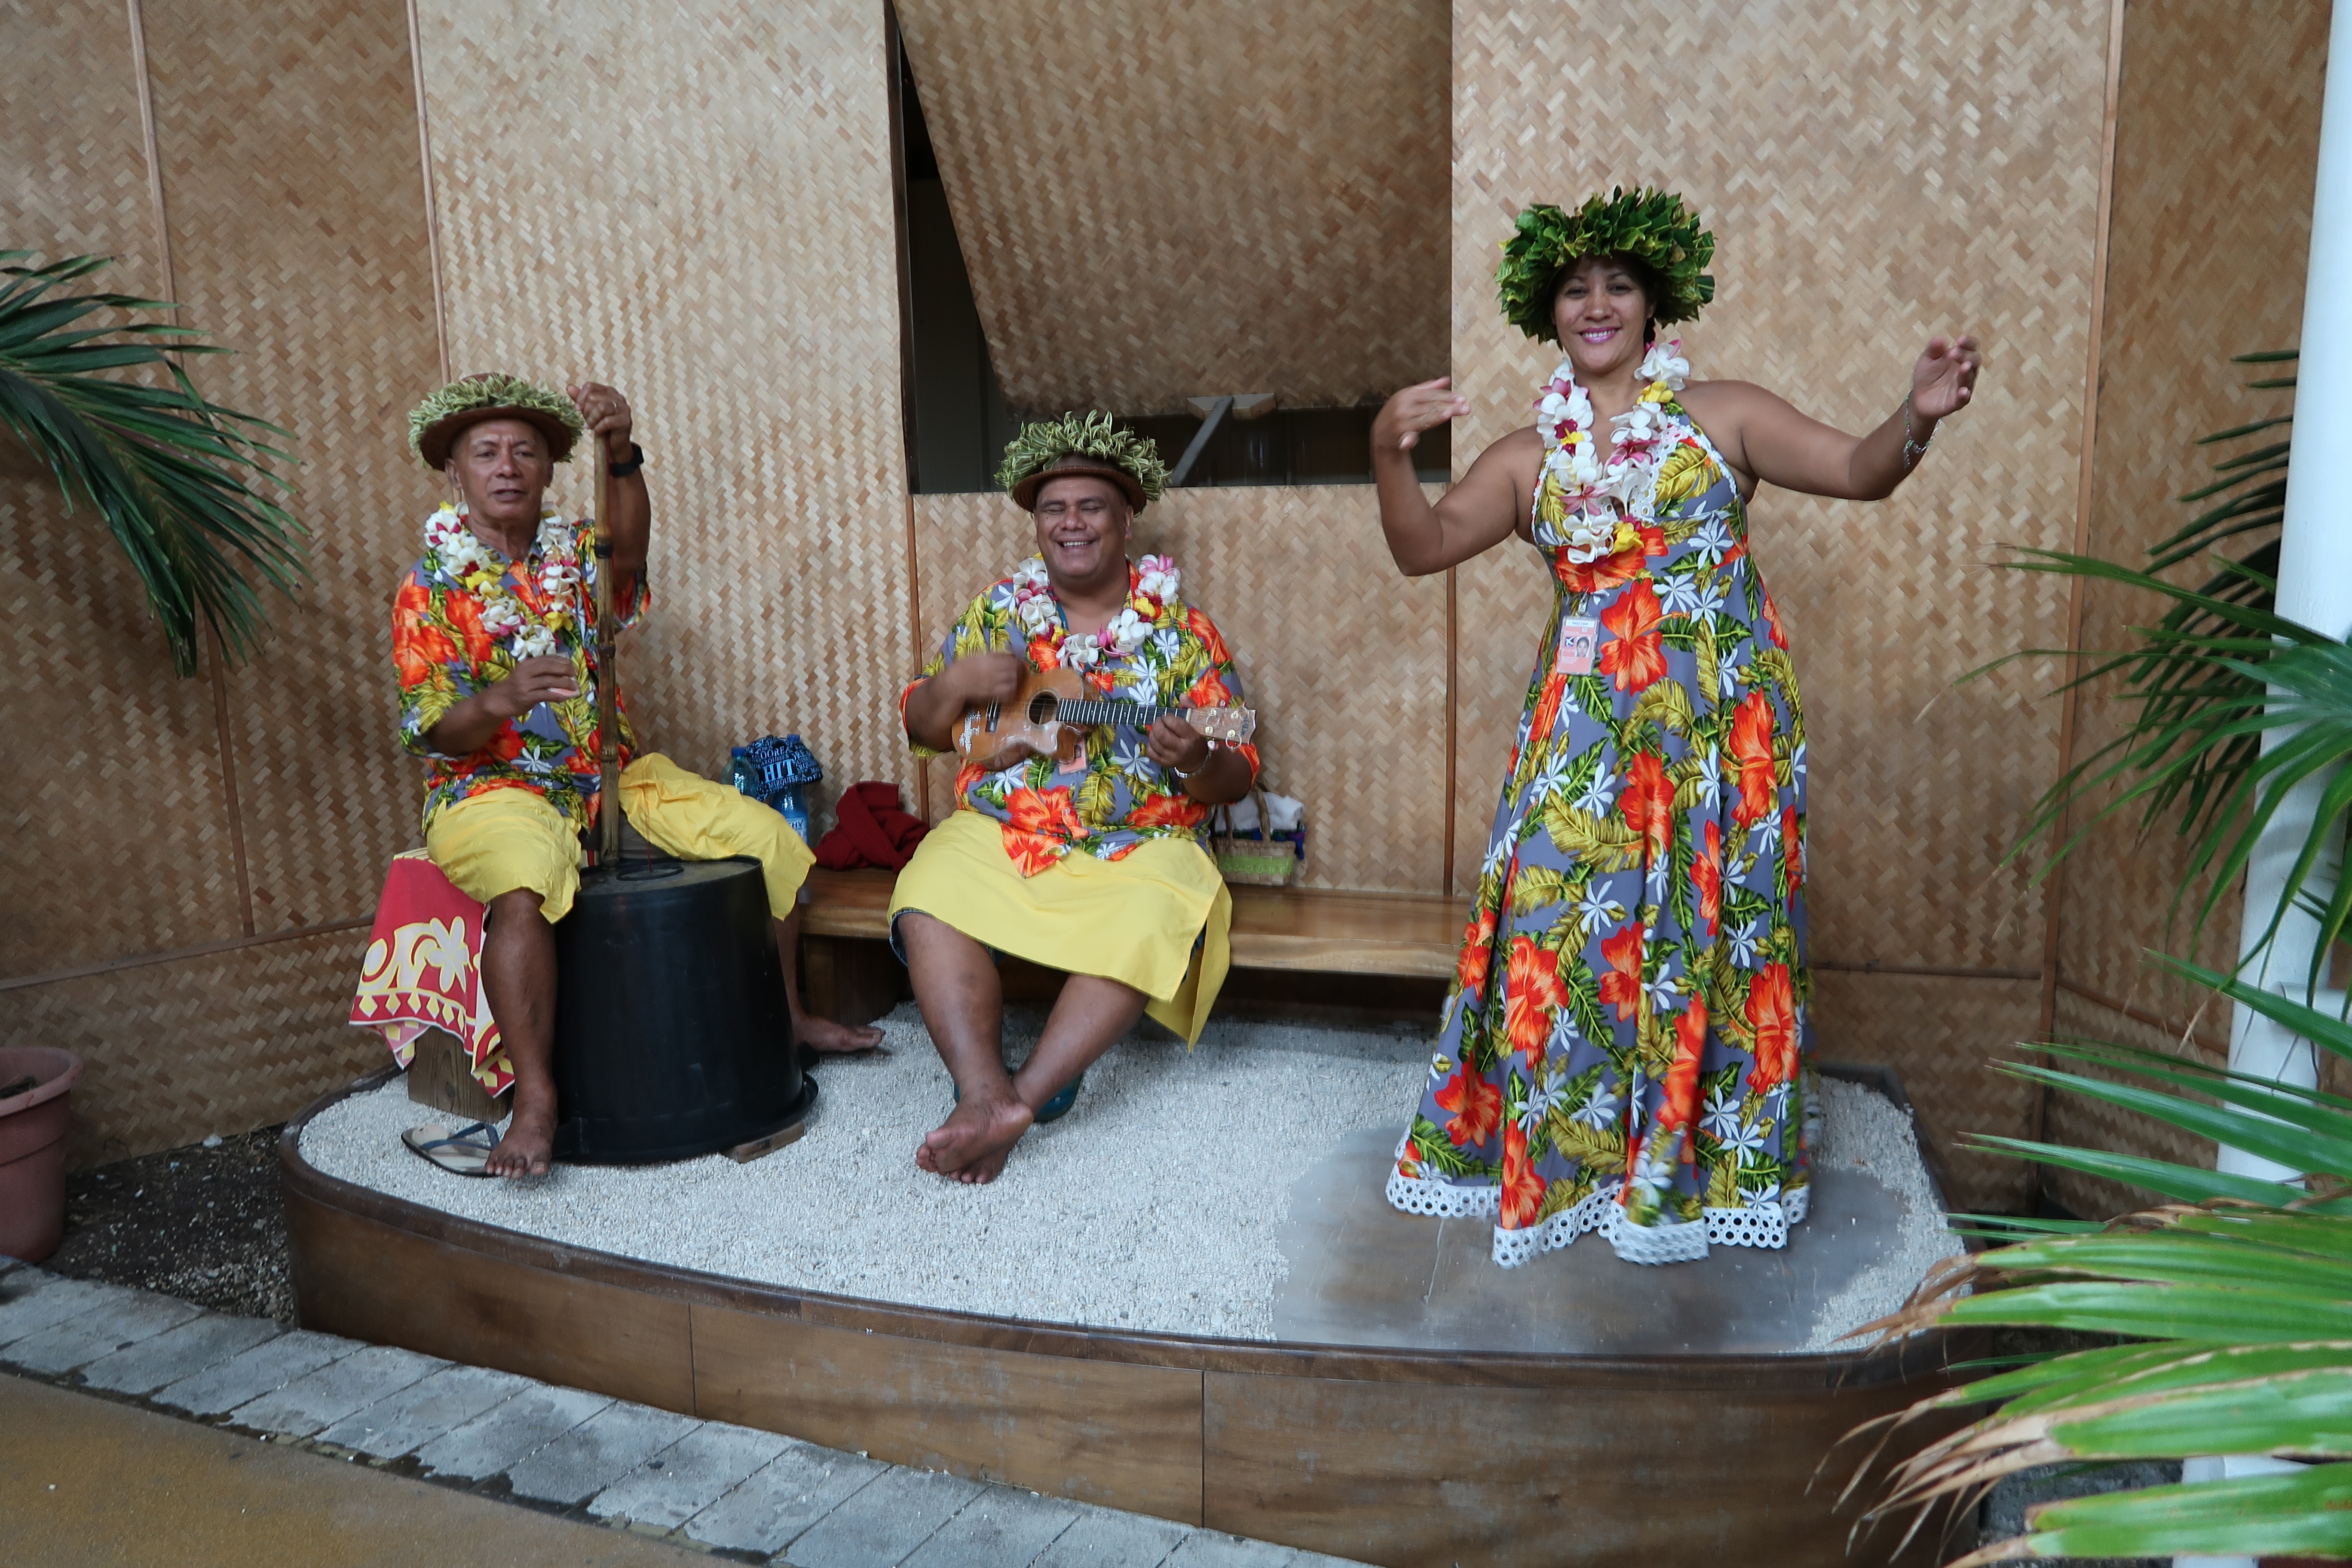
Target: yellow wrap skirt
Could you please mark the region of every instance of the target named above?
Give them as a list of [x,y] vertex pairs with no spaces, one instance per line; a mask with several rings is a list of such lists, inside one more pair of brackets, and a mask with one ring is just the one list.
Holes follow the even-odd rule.
[[1112,979],[1145,994],[1148,1015],[1191,1043],[1196,1042],[1229,968],[1230,896],[1213,861],[1197,843],[1181,839],[1148,839],[1118,861],[1105,861],[1077,850],[1034,878],[1024,878],[1004,848],[998,822],[975,811],[961,808],[929,833],[898,879],[889,910],[891,919],[908,910],[930,915],[987,946],[1054,970]]
[[[791,914],[814,856],[780,813],[729,786],[694,775],[656,752],[635,757],[620,773],[620,795],[627,820],[655,847],[684,860],[709,860],[741,856],[760,859],[772,915],[781,921]],[[436,811],[425,828],[428,856],[458,889],[483,904],[509,891],[527,888],[541,896],[541,914],[552,923],[569,912],[578,890],[582,844],[569,819],[541,796],[527,788],[497,788],[464,799]]]

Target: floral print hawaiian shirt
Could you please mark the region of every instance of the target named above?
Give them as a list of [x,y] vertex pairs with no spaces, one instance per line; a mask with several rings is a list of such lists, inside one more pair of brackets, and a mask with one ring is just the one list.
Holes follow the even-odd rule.
[[[394,599],[393,649],[401,691],[400,737],[404,749],[432,762],[425,784],[425,820],[464,799],[498,788],[523,788],[541,795],[583,831],[590,826],[600,782],[596,688],[593,526],[549,519],[525,560],[513,563],[485,544],[488,567],[470,571],[431,548],[404,576]],[[461,757],[433,752],[425,737],[453,706],[514,670],[513,634],[496,636],[484,626],[484,592],[493,581],[492,595],[518,601],[530,625],[550,628],[557,652],[571,657],[578,696],[558,703],[541,703],[503,726],[485,747]],[[624,629],[643,615],[650,597],[641,576],[615,591],[614,610]],[[618,706],[622,762],[629,761],[634,742],[625,710]],[[551,595],[541,584],[567,580],[564,589]]]
[[[1190,797],[1171,773],[1149,757],[1142,726],[1093,727],[1082,759],[1066,771],[1052,756],[1034,756],[999,772],[967,763],[959,772],[955,787],[958,805],[999,820],[1006,851],[1024,876],[1035,876],[1077,848],[1106,861],[1120,859],[1141,843],[1153,838],[1199,838],[1211,809]],[[1130,608],[1149,609],[1150,630],[1130,652],[1107,651],[1082,678],[1105,698],[1165,706],[1228,707],[1243,705],[1244,693],[1229,648],[1211,619],[1171,591],[1162,597],[1150,596],[1130,565]],[[915,687],[968,653],[1021,648],[1038,669],[1059,668],[1064,644],[1058,627],[1029,636],[1014,608],[1024,580],[1007,577],[970,602],[919,678],[900,693],[900,713]],[[1231,746],[1245,757],[1255,778],[1260,761],[1255,745]],[[918,756],[940,754],[917,742]]]

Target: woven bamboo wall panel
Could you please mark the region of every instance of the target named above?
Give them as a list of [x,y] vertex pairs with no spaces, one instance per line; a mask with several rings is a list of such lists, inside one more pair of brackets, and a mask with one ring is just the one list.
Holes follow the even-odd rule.
[[2013,1043],[2033,1037],[2038,1021],[2039,988],[2035,983],[1817,971],[1811,1015],[1817,1055],[1823,1060],[1885,1063],[1895,1068],[1927,1131],[1935,1142],[1950,1178],[1946,1198],[1955,1210],[2018,1212],[2031,1207],[2032,1175],[2024,1163],[1968,1152],[1958,1142],[1964,1133],[2028,1136],[2032,1101],[2029,1087],[1991,1071],[1991,1063],[2018,1057]]
[[[2269,372],[2227,363],[2234,353],[2294,346],[2300,329],[2329,9],[2288,0],[2136,0],[2126,14],[2089,552],[2134,563],[2200,510],[2173,499],[2209,481],[2215,449],[2194,447],[2197,437],[2290,409],[2291,393],[2242,391],[2241,383]],[[2182,1005],[2141,967],[2144,949],[2188,950],[2188,924],[2168,934],[2165,910],[2186,862],[2169,820],[2144,843],[2120,820],[2102,828],[2066,869],[2061,960],[2063,973],[2090,987],[2169,1015]],[[2156,614],[2145,596],[2102,584],[2085,587],[2084,647],[2127,647],[2128,626]],[[2077,716],[2075,755],[2087,756],[2116,734],[2130,714],[2107,700],[2084,700]],[[2209,959],[2235,952],[2235,896],[2217,910],[2205,942]],[[2226,548],[2239,553],[2257,540],[2242,536]]]
[[[1307,802],[1311,845],[1307,886],[1394,891],[1434,891],[1442,883],[1444,759],[1445,626],[1443,579],[1399,580],[1381,544],[1370,487],[1223,488],[1171,492],[1139,518],[1132,549],[1171,552],[1184,574],[1184,597],[1211,615],[1232,646],[1262,726],[1258,739],[1267,784]],[[918,568],[927,655],[973,595],[1035,551],[1030,517],[1000,494],[916,497]],[[950,809],[953,770],[941,762],[934,764],[929,803],[935,818]]]
[[993,362],[1011,406],[1040,412],[1096,405],[1132,414],[1177,409],[1188,395],[1269,391],[1297,404],[1352,404],[1442,373],[1446,357],[1447,6],[1432,0],[1309,0],[1272,7],[1232,0],[1171,6],[1143,0],[904,0],[898,12]]
[[362,929],[255,945],[211,956],[20,990],[9,995],[10,1037],[70,1049],[83,1058],[86,1074],[75,1092],[70,1163],[79,1168],[282,1121],[322,1092],[390,1062],[380,1036],[344,1022],[368,932]]
[[[1976,406],[1944,430],[1921,475],[1894,500],[1867,508],[1765,491],[1755,507],[1755,555],[1790,624],[1809,723],[1815,952],[1842,960],[2011,968],[2038,965],[2042,937],[2039,896],[1999,865],[2055,760],[2056,709],[2028,706],[2035,681],[2022,673],[1950,690],[1962,670],[2064,634],[2063,590],[1988,569],[2005,542],[2063,545],[2072,540],[2095,226],[2107,10],[2105,0],[2011,0],[1958,8],[1897,3],[1779,8],[1766,26],[1751,5],[1610,0],[1574,10],[1462,0],[1454,31],[1454,374],[1475,407],[1454,447],[1463,458],[1528,419],[1533,387],[1558,358],[1506,326],[1493,303],[1496,247],[1528,201],[1573,202],[1611,184],[1662,183],[1685,193],[1717,235],[1717,301],[1685,340],[1697,375],[1756,380],[1843,429],[1867,429],[1900,403],[1914,360],[1932,332],[1969,328],[1985,341],[1989,368]],[[1457,841],[1482,844],[1528,668],[1543,584],[1533,563],[1513,558],[1463,572]],[[1475,853],[1456,853],[1457,881],[1475,871]]]
[[[420,12],[453,368],[460,374],[498,367],[557,384],[591,376],[618,385],[634,403],[655,506],[652,611],[622,674],[648,745],[706,774],[722,769],[727,748],[769,731],[802,732],[835,782],[914,777],[887,721],[908,641],[903,437],[883,7],[839,2],[786,8],[721,0],[652,9],[610,3],[567,6],[559,30],[541,5],[426,0]],[[577,509],[584,486],[567,471],[562,502]]]
[[[0,973],[22,974],[237,934],[239,919],[212,688],[206,679],[177,680],[134,574],[100,521],[87,509],[68,515],[47,471],[25,458],[13,436],[0,434],[0,658],[10,673],[4,712],[14,745],[4,847],[10,895],[0,906]],[[0,117],[0,244],[57,255],[112,254],[119,261],[85,286],[155,296],[165,288],[150,194],[127,15],[120,0],[70,0],[67,5],[0,0],[0,99],[16,110]]]
[[[270,606],[275,637],[258,660],[229,677],[230,741],[257,930],[264,933],[361,916],[371,910],[387,858],[417,840],[417,768],[395,742],[396,691],[388,651],[389,584],[420,552],[416,521],[436,489],[395,439],[415,390],[437,381],[438,353],[404,10],[382,0],[145,0],[149,53],[180,296],[191,317],[239,353],[200,366],[210,395],[294,431],[296,511],[310,529],[312,579],[297,604]],[[289,70],[286,38],[303,39],[300,63]]]
[[[2145,1116],[2084,1096],[2053,1092],[2049,1097],[2045,1127],[2048,1141],[2207,1168],[2215,1164],[2215,1144]],[[2113,1042],[2188,1057],[2218,1067],[2226,1057],[2173,1031],[2153,1027],[2072,993],[2060,990],[2053,1036]],[[2042,1173],[2053,1198],[2084,1217],[2105,1218],[2147,1207],[2160,1200],[2153,1193],[2077,1173],[2051,1169]],[[2118,1082],[2118,1076],[2076,1063],[2059,1062],[2055,1066],[2097,1079]]]

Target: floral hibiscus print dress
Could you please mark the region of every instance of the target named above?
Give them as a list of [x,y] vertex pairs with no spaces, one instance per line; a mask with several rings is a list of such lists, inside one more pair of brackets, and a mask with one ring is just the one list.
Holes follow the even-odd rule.
[[1495,1217],[1494,1257],[1508,1268],[1597,1228],[1626,1259],[1654,1264],[1702,1258],[1711,1243],[1780,1247],[1808,1207],[1805,1100],[1804,734],[1796,681],[1776,611],[1748,554],[1745,510],[1728,467],[1675,398],[1688,367],[1664,343],[1644,359],[1642,401],[1616,424],[1611,457],[1597,460],[1591,405],[1564,362],[1538,405],[1547,457],[1530,525],[1557,584],[1424,1092],[1386,1186],[1393,1205],[1418,1215]]

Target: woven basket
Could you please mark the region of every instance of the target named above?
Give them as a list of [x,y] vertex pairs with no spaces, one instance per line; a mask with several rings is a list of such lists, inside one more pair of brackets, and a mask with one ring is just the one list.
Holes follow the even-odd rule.
[[1271,837],[1270,820],[1262,793],[1255,785],[1250,793],[1257,806],[1261,837],[1242,837],[1233,832],[1229,808],[1220,805],[1212,818],[1212,831],[1206,845],[1223,879],[1230,883],[1279,887],[1292,881],[1304,870],[1300,844]]

